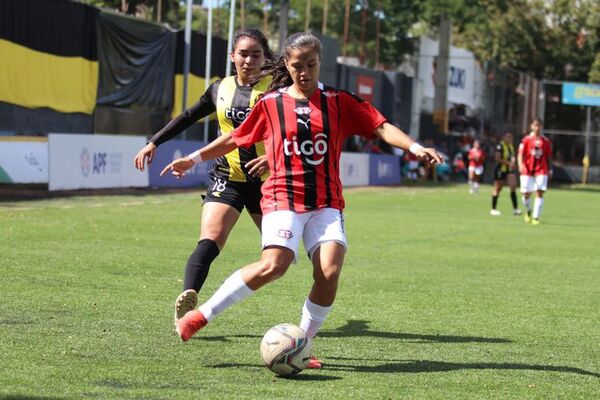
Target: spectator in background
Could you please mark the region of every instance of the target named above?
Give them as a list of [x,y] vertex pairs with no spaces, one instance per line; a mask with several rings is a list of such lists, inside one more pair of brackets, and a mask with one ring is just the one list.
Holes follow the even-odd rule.
[[479,184],[483,175],[485,158],[485,153],[481,147],[479,140],[475,140],[471,149],[468,154],[469,165],[468,168],[468,172],[469,194],[478,194],[479,188]]
[[492,192],[492,208],[490,212],[491,216],[498,216],[502,214],[497,208],[498,198],[504,183],[508,184],[510,191],[510,196],[513,207],[513,215],[521,215],[521,210],[517,207],[516,186],[516,156],[513,141],[513,133],[507,132],[503,135],[503,139],[496,145],[495,152],[494,184]]

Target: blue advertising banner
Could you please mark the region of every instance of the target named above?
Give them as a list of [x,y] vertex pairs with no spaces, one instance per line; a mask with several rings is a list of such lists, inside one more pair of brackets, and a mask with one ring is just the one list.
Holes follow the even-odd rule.
[[188,154],[204,146],[206,143],[199,141],[192,141],[172,140],[160,145],[155,153],[155,157],[149,169],[149,183],[151,187],[195,187],[206,186],[208,181],[208,173],[212,167],[214,161],[208,161],[200,163],[190,170],[186,176],[182,179],[177,179],[169,173],[161,177],[159,175],[163,168],[173,160]]
[[562,100],[563,104],[573,105],[594,106],[600,106],[600,85],[576,83],[564,83],[562,87]]
[[395,185],[401,183],[400,164],[400,159],[398,156],[390,155],[383,155],[369,154],[369,185]]

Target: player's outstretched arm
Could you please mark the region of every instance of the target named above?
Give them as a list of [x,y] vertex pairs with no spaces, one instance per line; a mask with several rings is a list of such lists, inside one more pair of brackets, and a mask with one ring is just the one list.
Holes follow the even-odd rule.
[[437,163],[442,164],[442,158],[434,148],[426,148],[420,145],[404,132],[395,126],[387,122],[386,122],[376,128],[375,132],[378,137],[391,145],[411,152],[416,155],[419,159],[428,161],[433,164]]
[[237,146],[230,135],[223,135],[213,141],[203,148],[192,153],[187,156],[174,160],[161,171],[160,177],[169,171],[179,179],[185,176],[185,172],[191,168],[196,164],[204,160],[211,160],[223,155],[224,155],[237,148]]

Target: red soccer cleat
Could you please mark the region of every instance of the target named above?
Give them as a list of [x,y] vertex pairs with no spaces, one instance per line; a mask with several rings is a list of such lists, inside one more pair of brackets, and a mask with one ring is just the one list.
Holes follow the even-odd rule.
[[186,342],[199,330],[206,326],[208,322],[202,313],[198,310],[193,310],[188,312],[181,318],[177,321],[176,326],[176,330],[182,341]]
[[322,362],[314,356],[311,356],[311,357],[308,364],[306,368],[309,369],[322,369]]

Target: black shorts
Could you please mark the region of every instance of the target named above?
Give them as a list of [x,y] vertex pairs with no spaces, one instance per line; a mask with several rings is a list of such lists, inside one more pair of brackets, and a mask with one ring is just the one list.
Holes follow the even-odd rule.
[[214,174],[209,174],[210,179],[206,194],[203,198],[205,203],[212,202],[227,204],[241,213],[245,207],[249,213],[262,215],[260,201],[262,197],[261,190],[262,182],[236,182],[216,177]]
[[510,174],[514,174],[516,172],[512,171],[502,171],[502,169],[500,165],[496,165],[494,171],[494,180],[497,181],[505,181],[508,175]]

